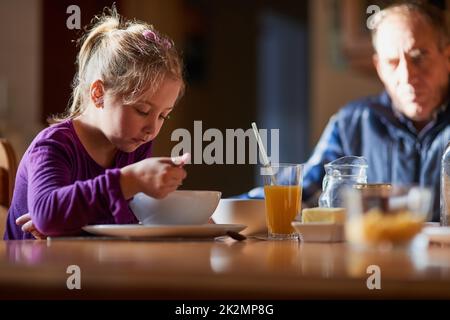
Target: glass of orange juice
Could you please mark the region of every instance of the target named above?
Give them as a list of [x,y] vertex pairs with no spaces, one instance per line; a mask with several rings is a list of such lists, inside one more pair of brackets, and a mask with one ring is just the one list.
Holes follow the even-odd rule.
[[270,170],[265,170],[264,179],[264,187],[266,211],[266,219],[268,230],[268,238],[278,240],[289,240],[298,239],[298,235],[295,231],[291,224],[295,217],[301,213],[303,174],[303,164],[271,164]]

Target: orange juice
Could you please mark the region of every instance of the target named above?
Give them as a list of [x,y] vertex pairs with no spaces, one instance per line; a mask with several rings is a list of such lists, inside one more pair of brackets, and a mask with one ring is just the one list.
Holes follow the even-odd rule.
[[291,224],[295,217],[301,210],[301,204],[302,190],[301,186],[286,186],[268,185],[264,187],[266,208],[266,217],[269,233],[276,234],[290,234],[295,232]]

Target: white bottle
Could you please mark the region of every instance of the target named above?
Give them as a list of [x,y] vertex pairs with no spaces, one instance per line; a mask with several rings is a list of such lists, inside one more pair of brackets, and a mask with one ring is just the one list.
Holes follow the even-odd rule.
[[441,175],[441,216],[440,218],[441,226],[448,226],[450,222],[450,142],[446,148],[442,158]]

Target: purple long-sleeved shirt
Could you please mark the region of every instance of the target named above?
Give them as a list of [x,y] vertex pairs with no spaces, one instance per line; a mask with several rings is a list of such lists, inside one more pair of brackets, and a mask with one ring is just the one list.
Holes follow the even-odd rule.
[[118,151],[113,166],[106,169],[101,166],[90,157],[76,134],[71,119],[44,129],[33,141],[25,153],[18,167],[13,198],[8,214],[6,229],[4,239],[33,239],[32,235],[24,232],[14,222],[20,216],[29,212],[36,228],[42,233],[49,236],[73,235],[80,234],[83,226],[90,224],[118,224],[137,223],[136,219],[128,206],[128,201],[124,198],[120,186],[120,168],[149,157],[151,152],[151,142],[142,145],[136,151],[129,153]]

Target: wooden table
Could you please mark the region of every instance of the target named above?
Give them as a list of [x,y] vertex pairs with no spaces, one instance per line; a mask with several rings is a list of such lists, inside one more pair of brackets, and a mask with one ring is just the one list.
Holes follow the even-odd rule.
[[[4,241],[0,243],[0,299],[29,298],[112,298],[129,299],[140,298],[163,299],[242,299],[361,298],[450,298],[450,247],[434,246],[422,246],[409,251],[400,249],[385,251],[359,250],[345,243],[327,244],[301,243],[290,241],[262,241],[251,239],[241,242],[231,240],[175,241],[128,241],[109,239],[54,239],[45,241]],[[71,274],[65,273],[70,265],[79,265],[81,273],[81,290],[68,290],[66,282]],[[381,273],[381,290],[367,288],[367,268],[371,265],[379,266]]]

